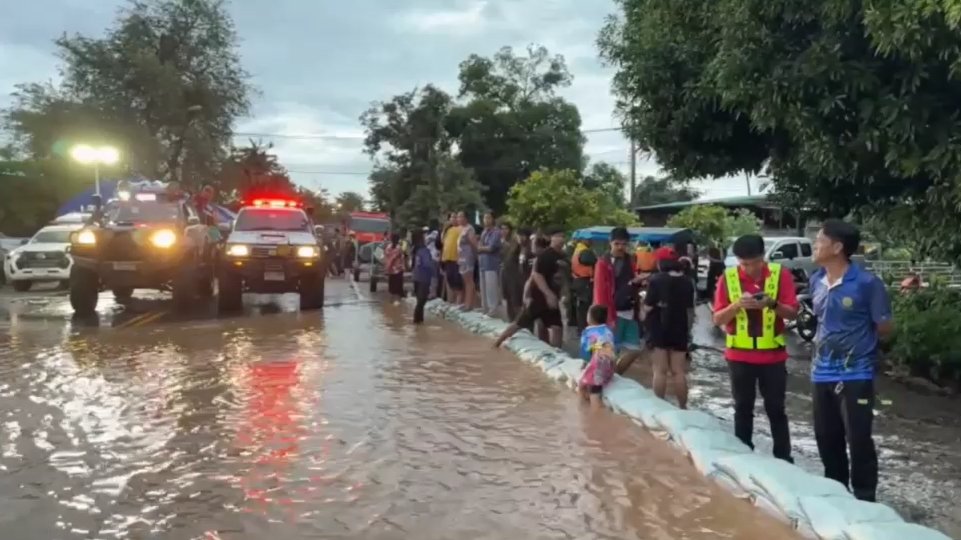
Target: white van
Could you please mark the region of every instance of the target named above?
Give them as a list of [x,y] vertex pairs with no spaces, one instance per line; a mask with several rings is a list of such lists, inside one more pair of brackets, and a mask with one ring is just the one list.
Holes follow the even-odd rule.
[[[783,267],[791,269],[801,268],[810,276],[817,268],[813,260],[813,243],[808,237],[764,237],[765,261],[780,263]],[[725,259],[725,267],[737,266],[737,260],[732,251],[733,247],[729,247]]]

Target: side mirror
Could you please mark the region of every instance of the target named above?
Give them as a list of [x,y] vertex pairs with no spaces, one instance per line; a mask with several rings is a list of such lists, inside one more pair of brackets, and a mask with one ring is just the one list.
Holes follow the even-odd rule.
[[221,223],[217,225],[219,230],[223,235],[227,235],[231,232],[232,228],[232,223]]
[[24,239],[20,241],[20,245],[25,245],[29,243],[29,239]]
[[785,257],[782,251],[777,251],[773,252],[770,258],[772,260],[780,260],[785,259]]
[[188,216],[187,224],[191,226],[200,224],[200,220],[199,217],[195,216],[190,216],[189,218]]

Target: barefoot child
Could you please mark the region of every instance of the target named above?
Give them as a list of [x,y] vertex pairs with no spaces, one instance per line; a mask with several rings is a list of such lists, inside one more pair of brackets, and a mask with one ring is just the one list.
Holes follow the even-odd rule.
[[607,307],[603,305],[592,305],[588,311],[588,325],[583,332],[581,338],[581,351],[582,357],[589,362],[579,382],[579,391],[584,399],[589,399],[593,407],[600,407],[602,403],[602,389],[612,379],[615,368],[615,352],[614,335],[606,323],[608,316]]

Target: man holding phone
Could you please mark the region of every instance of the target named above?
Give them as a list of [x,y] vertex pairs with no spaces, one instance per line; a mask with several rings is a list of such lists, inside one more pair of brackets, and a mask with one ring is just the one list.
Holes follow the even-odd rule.
[[792,320],[797,316],[798,304],[794,282],[790,271],[782,270],[780,265],[766,262],[763,237],[751,234],[740,237],[733,243],[733,251],[738,260],[738,266],[726,269],[718,281],[714,301],[714,323],[724,329],[727,335],[725,357],[728,362],[735,411],[734,420],[736,436],[753,449],[753,423],[756,393],[759,389],[770,422],[774,456],[792,463],[789,427],[785,406],[787,376],[786,363],[788,356],[785,344],[785,319]]

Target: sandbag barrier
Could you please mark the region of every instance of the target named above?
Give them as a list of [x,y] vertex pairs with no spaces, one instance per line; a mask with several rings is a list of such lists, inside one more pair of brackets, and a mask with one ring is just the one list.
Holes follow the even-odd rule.
[[[659,437],[668,441],[690,458],[696,469],[735,496],[746,500],[775,518],[790,525],[804,538],[824,540],[951,540],[941,532],[915,524],[906,523],[893,509],[882,504],[859,501],[837,482],[807,472],[793,464],[754,452],[739,440],[712,415],[696,410],[683,410],[655,396],[652,391],[631,379],[616,375],[604,391],[604,403],[614,411],[627,416]],[[523,330],[505,343],[505,347],[525,362],[539,367],[550,378],[575,390],[583,368],[583,362],[541,341],[529,332]],[[455,322],[475,334],[496,338],[507,326],[506,322],[475,312],[467,312],[440,300],[431,300],[425,308],[430,314]]]

